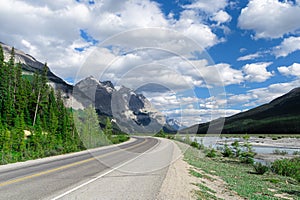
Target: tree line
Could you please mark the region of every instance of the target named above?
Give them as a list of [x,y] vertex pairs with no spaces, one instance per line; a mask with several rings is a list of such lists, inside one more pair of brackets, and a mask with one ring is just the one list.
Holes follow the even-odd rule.
[[[8,163],[54,155],[82,150],[88,148],[106,145],[109,139],[103,131],[99,130],[99,123],[95,111],[92,107],[82,111],[77,111],[73,116],[72,109],[64,107],[64,101],[60,91],[56,91],[49,85],[47,76],[48,68],[46,63],[41,71],[37,71],[32,75],[26,75],[22,74],[22,67],[21,63],[15,63],[15,55],[14,48],[12,48],[9,60],[5,61],[2,47],[0,44],[0,164]],[[106,130],[107,134],[111,134],[111,130]],[[90,138],[88,144],[86,138]],[[77,123],[75,127],[74,121]]]

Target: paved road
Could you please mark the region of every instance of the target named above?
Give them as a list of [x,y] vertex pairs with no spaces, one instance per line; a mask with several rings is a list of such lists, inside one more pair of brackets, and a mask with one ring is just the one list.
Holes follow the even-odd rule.
[[173,143],[149,137],[137,137],[135,140],[121,145],[101,148],[95,150],[66,155],[9,165],[0,167],[0,199],[104,199],[155,199],[166,174],[172,156],[173,148]]

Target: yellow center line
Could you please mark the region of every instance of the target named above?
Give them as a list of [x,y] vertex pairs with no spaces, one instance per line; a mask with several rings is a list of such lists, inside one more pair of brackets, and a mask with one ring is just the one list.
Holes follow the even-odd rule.
[[64,165],[63,166],[48,170],[44,171],[34,174],[11,180],[4,182],[0,183],[0,187],[15,183],[23,181],[29,179],[37,177],[51,173],[61,170],[69,168],[75,166],[85,163],[101,158],[117,153],[122,151],[131,149],[142,145],[147,142],[147,139],[146,139],[142,142],[129,147],[123,149],[119,149],[115,151],[111,152],[98,156],[84,160],[75,162],[70,164]]

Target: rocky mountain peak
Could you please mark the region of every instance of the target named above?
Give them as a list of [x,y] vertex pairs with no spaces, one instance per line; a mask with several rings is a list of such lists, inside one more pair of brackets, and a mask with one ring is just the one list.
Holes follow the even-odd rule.
[[170,126],[172,129],[176,130],[176,131],[181,129],[186,128],[185,126],[181,124],[178,120],[172,118],[168,118],[167,116],[166,120],[166,124]]
[[81,80],[77,83],[75,84],[78,86],[82,86],[80,87],[87,85],[99,85],[100,83],[97,79],[92,76],[88,76],[90,77],[87,77]]
[[113,89],[115,89],[114,86],[111,81],[107,80],[109,81],[100,81],[101,84],[105,86],[109,87]]

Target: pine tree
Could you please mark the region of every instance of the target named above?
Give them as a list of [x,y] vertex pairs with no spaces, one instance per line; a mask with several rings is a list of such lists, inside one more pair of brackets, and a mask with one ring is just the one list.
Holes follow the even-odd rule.
[[[35,109],[34,111],[33,126],[35,126],[36,120],[37,115],[40,107],[43,107],[46,103],[47,105],[47,98],[49,90],[49,88],[47,84],[48,78],[47,80],[47,76],[48,70],[47,63],[45,63],[42,73],[42,75],[40,75],[38,74],[34,76],[34,89],[36,100]],[[41,110],[43,111],[42,108]]]
[[14,103],[16,112],[16,115],[21,115],[19,114],[24,113],[25,108],[27,104],[27,94],[26,88],[25,81],[22,77],[22,67],[21,63],[18,63],[15,68],[15,91],[14,89],[15,95],[15,99]]
[[3,142],[2,153],[1,151],[2,155],[2,163],[6,164],[7,163],[11,160],[12,147],[11,132],[7,129],[5,129],[3,133]]
[[15,57],[14,48],[12,48],[11,53],[11,55],[9,61],[5,64],[3,66],[3,72],[4,74],[2,82],[3,82],[3,87],[2,94],[3,92],[2,112],[2,118],[6,124],[11,125],[12,125],[14,114],[14,110],[13,106],[14,98],[13,94],[14,86],[14,76],[15,78],[14,71],[14,59]]
[[111,121],[109,117],[108,116],[106,120],[105,133],[108,139],[111,139],[112,133],[112,125]]
[[[0,44],[0,138],[0,151],[2,159],[2,163],[40,157],[51,154],[56,152],[61,153],[75,151],[80,149],[84,149],[83,143],[75,126],[73,117],[71,111],[65,107],[62,95],[59,90],[55,96],[54,90],[48,86],[48,68],[46,63],[41,72],[35,71],[32,81],[22,76],[22,65],[19,63],[15,64],[15,57],[14,48],[12,48],[9,61],[5,62],[2,47]],[[82,123],[82,130],[89,140],[89,147],[95,147],[104,144],[105,138],[100,130],[98,119],[94,109],[92,107],[83,112],[85,116],[88,120]],[[32,128],[31,135],[25,138],[24,130],[27,128]]]
[[5,94],[4,93],[5,91],[4,84],[3,80],[5,79],[4,66],[4,55],[2,45],[0,45],[0,81],[1,79],[0,84],[0,122],[3,114],[3,106]]
[[25,124],[24,119],[24,115],[22,112],[19,116],[18,114],[16,118],[15,117],[14,130],[11,132],[13,133],[12,138],[13,136],[13,148],[16,152],[20,153],[20,158],[23,159],[25,154],[26,146],[24,135]]
[[44,139],[43,132],[42,130],[40,117],[41,116],[37,115],[35,127],[34,126],[33,140],[35,155],[37,157],[43,157],[44,155],[44,151],[43,147]]

